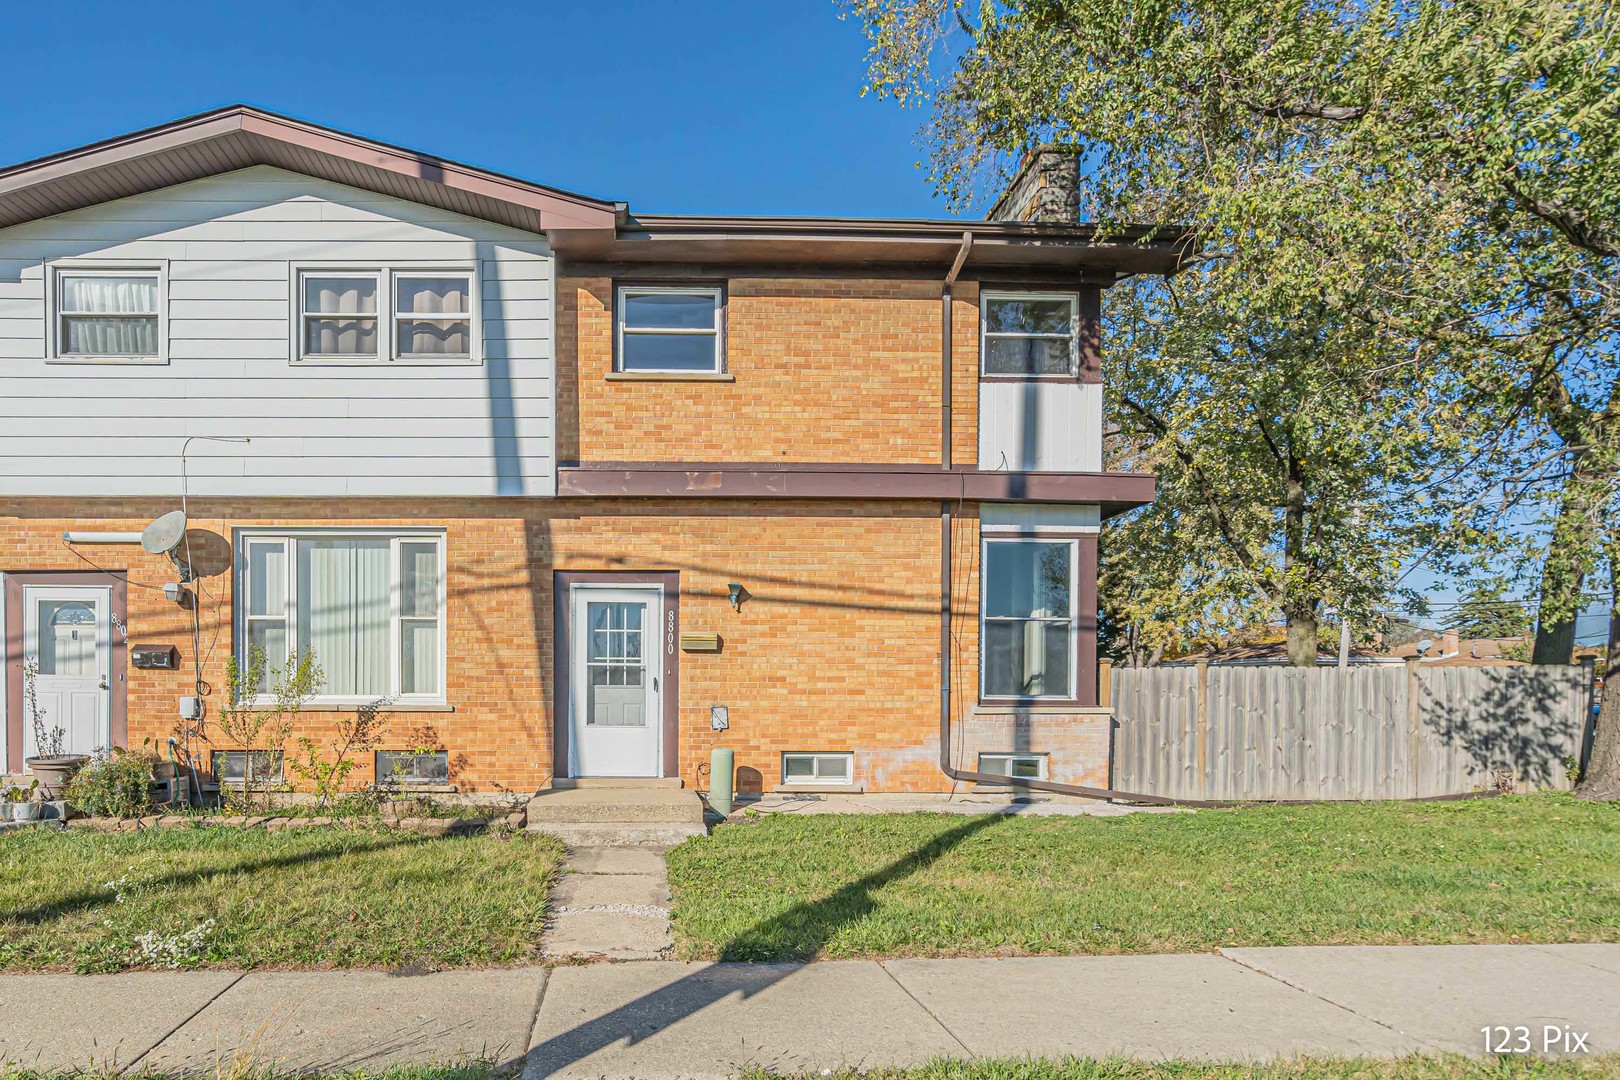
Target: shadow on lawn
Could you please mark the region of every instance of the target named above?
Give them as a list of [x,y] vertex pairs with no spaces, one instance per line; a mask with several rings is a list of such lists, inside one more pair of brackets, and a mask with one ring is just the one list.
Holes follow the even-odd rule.
[[[620,1040],[632,1044],[734,994],[749,998],[800,970],[797,963],[705,967],[530,1048],[523,1068],[526,1076],[547,1076]],[[877,907],[874,891],[929,866],[976,833],[1000,823],[1006,815],[975,816],[881,868],[846,885],[820,900],[801,903],[734,936],[719,948],[719,959],[747,961],[780,954],[786,944],[791,956],[809,959],[821,950],[839,927],[856,921]]]
[[[436,838],[418,835],[408,835],[332,849],[311,851],[208,867],[200,867],[168,874],[142,883],[161,887],[193,885],[219,876],[306,865],[355,854],[367,854],[392,848],[429,842]],[[0,912],[0,922],[36,924],[43,923],[86,908],[114,903],[119,892],[117,884],[110,884],[57,897],[45,903],[13,912]]]

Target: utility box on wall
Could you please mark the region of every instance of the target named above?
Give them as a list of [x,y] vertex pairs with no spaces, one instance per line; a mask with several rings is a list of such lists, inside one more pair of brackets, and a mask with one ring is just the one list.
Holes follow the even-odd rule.
[[173,670],[178,667],[178,652],[174,646],[150,646],[130,649],[130,662],[135,669],[150,669]]

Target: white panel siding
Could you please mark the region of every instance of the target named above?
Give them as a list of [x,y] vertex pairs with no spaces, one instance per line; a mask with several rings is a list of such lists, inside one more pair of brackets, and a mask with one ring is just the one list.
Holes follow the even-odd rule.
[[[193,442],[187,457],[192,495],[553,495],[554,265],[545,237],[262,166],[0,230],[0,495],[178,494],[180,444],[191,435],[249,437],[249,445]],[[303,261],[359,265],[439,262],[478,268],[483,350],[478,364],[305,366],[292,363],[292,266]],[[167,262],[168,364],[150,366],[46,363],[45,262],[61,259]]]
[[981,381],[979,385],[978,464],[981,469],[1004,471],[1102,472],[1102,388],[1100,384],[1059,381]]

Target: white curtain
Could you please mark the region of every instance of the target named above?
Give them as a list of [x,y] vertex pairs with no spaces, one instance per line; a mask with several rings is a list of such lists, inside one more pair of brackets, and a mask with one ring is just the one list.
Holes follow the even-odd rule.
[[437,544],[404,541],[401,545],[402,693],[436,694],[439,689],[439,636],[438,609],[439,587],[439,557]]
[[[306,324],[305,353],[318,356],[374,356],[377,351],[377,279],[368,277],[308,277],[304,279]],[[320,315],[341,315],[347,318],[307,317]]]
[[[120,277],[95,275],[85,276],[63,275],[60,280],[59,309],[63,315],[61,352],[65,354],[130,356],[154,356],[158,354],[158,284],[156,278],[144,276]],[[142,317],[105,317],[115,315]]]
[[[463,276],[440,278],[399,278],[396,284],[396,301],[398,349],[402,356],[470,356],[470,278]],[[414,316],[438,316],[434,318],[410,318]]]
[[385,539],[298,540],[298,635],[300,652],[312,651],[326,678],[325,693],[336,695],[381,697],[388,692],[389,640],[390,543]]

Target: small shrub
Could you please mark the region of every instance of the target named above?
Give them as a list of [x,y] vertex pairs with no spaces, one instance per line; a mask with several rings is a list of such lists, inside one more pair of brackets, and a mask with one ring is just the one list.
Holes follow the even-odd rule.
[[150,811],[151,803],[150,786],[156,757],[146,752],[115,748],[110,752],[101,752],[69,781],[64,793],[66,800],[88,815],[129,818],[138,817]]

